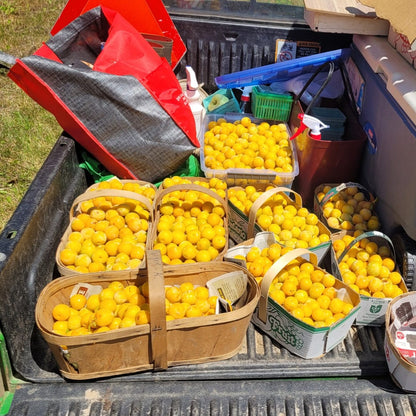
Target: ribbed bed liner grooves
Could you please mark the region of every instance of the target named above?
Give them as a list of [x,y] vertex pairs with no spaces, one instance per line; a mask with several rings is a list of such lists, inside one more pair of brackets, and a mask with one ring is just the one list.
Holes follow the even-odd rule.
[[117,377],[111,380],[130,381],[168,381],[203,380],[272,379],[331,377],[389,377],[383,346],[384,336],[384,328],[357,327],[351,329],[347,337],[331,351],[319,358],[306,360],[293,354],[256,329],[253,324],[250,323],[245,340],[238,354],[230,359],[186,366],[170,367],[166,372],[146,372]]
[[24,386],[16,392],[9,416],[67,415],[72,416],[176,415],[208,416],[227,415],[314,416],[324,415],[333,416],[374,416],[413,415],[416,411],[416,394],[403,394],[392,385],[389,379],[379,380],[334,379],[310,380],[285,380],[213,381],[142,383],[85,383]]
[[332,34],[328,37],[322,38],[322,34],[310,31],[309,27],[276,21],[274,25],[257,22],[241,22],[210,19],[197,21],[191,18],[172,16],[174,23],[180,34],[186,46],[187,51],[184,58],[175,70],[179,73],[181,78],[186,78],[185,66],[190,64],[198,75],[198,82],[204,84],[204,89],[210,93],[214,92],[217,88],[215,80],[217,76],[275,63],[276,40],[289,38],[292,40],[319,41],[324,50],[333,50],[350,46],[350,35],[340,34]]

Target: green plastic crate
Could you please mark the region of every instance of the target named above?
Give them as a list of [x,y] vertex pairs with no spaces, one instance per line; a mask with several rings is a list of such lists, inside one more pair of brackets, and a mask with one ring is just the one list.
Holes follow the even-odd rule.
[[293,96],[289,94],[281,94],[262,91],[257,86],[252,89],[252,111],[254,116],[260,119],[275,120],[285,122],[287,122],[289,118],[293,101]]

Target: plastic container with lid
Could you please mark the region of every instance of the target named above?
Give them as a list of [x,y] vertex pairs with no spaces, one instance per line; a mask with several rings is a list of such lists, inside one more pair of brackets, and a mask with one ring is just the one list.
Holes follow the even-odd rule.
[[[230,168],[226,169],[214,169],[207,166],[205,162],[206,158],[204,154],[205,145],[203,139],[201,139],[201,147],[200,156],[201,168],[207,178],[217,177],[226,181],[228,185],[240,185],[248,183],[267,182],[274,182],[278,185],[290,188],[295,178],[299,173],[299,168],[297,155],[293,140],[289,144],[291,150],[293,171],[289,172],[277,172],[271,169]],[[201,132],[201,138],[203,138],[206,131],[208,131],[208,126],[210,121],[216,121],[220,118],[224,118],[229,122],[233,123],[242,118],[249,115],[237,114],[207,114],[204,121],[204,126]],[[257,124],[267,120],[260,119],[250,116],[251,121]],[[271,125],[273,121],[268,120]]]
[[350,54],[350,48],[344,48],[331,51],[312,55],[276,63],[223,75],[216,77],[215,82],[219,88],[240,88],[246,86],[253,86],[261,84],[269,84],[275,81],[287,80],[302,74],[314,72],[321,64],[339,59],[345,60]]

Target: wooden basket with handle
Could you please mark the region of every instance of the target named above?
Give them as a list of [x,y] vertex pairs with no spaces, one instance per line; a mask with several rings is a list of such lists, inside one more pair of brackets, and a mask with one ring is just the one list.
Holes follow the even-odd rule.
[[[164,370],[171,366],[200,363],[230,358],[238,352],[243,342],[252,315],[260,296],[259,288],[253,276],[240,266],[227,262],[218,262],[186,264],[179,267],[163,266],[159,250],[146,251],[146,269],[116,271],[66,276],[52,281],[43,290],[38,299],[35,312],[37,325],[43,337],[49,345],[56,360],[61,373],[65,378],[79,380],[91,379],[149,370]],[[53,320],[52,311],[55,305],[67,302],[74,286],[79,283],[87,283],[106,287],[114,280],[127,284],[139,285],[148,280],[149,287],[150,324],[146,324],[99,333],[77,336],[62,336],[53,332]],[[243,305],[229,312],[206,316],[166,321],[165,300],[165,285],[177,285],[189,281],[196,285],[205,285],[209,279],[234,271],[243,271],[247,276],[247,288]]]
[[63,235],[56,251],[55,257],[58,270],[61,275],[67,275],[77,273],[77,272],[69,268],[61,261],[60,256],[61,251],[65,248],[65,246],[68,241],[68,235],[72,232],[71,223],[79,211],[80,203],[102,197],[120,197],[136,201],[138,204],[142,204],[149,212],[149,228],[146,234],[150,235],[153,222],[153,208],[151,200],[148,198],[135,192],[113,189],[99,189],[97,190],[91,190],[80,195],[73,201],[69,216],[69,224]]
[[[171,193],[180,192],[193,191],[202,193],[212,198],[222,207],[225,214],[223,218],[223,224],[225,231],[225,235],[226,243],[223,249],[219,252],[217,257],[212,261],[221,261],[228,248],[229,235],[228,214],[228,208],[227,199],[222,198],[218,193],[213,190],[194,183],[185,184],[173,185],[166,188],[160,188],[156,194],[153,205],[154,209],[154,225],[148,237],[146,249],[152,250],[155,242],[156,242],[158,233],[157,227],[161,216],[160,209],[165,197]],[[172,265],[174,268],[176,265]]]

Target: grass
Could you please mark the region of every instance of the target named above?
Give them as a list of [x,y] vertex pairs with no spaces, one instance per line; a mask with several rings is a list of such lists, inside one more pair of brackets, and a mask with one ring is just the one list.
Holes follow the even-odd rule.
[[[7,70],[1,70],[0,75],[0,197],[1,204],[0,217],[0,233],[4,227],[59,136],[62,129],[51,114],[45,110],[29,97],[12,81],[7,76]],[[45,41],[50,37],[49,33],[65,4],[65,0],[32,0],[28,2],[24,0],[0,0],[0,51],[4,52],[19,58],[30,55]]]

